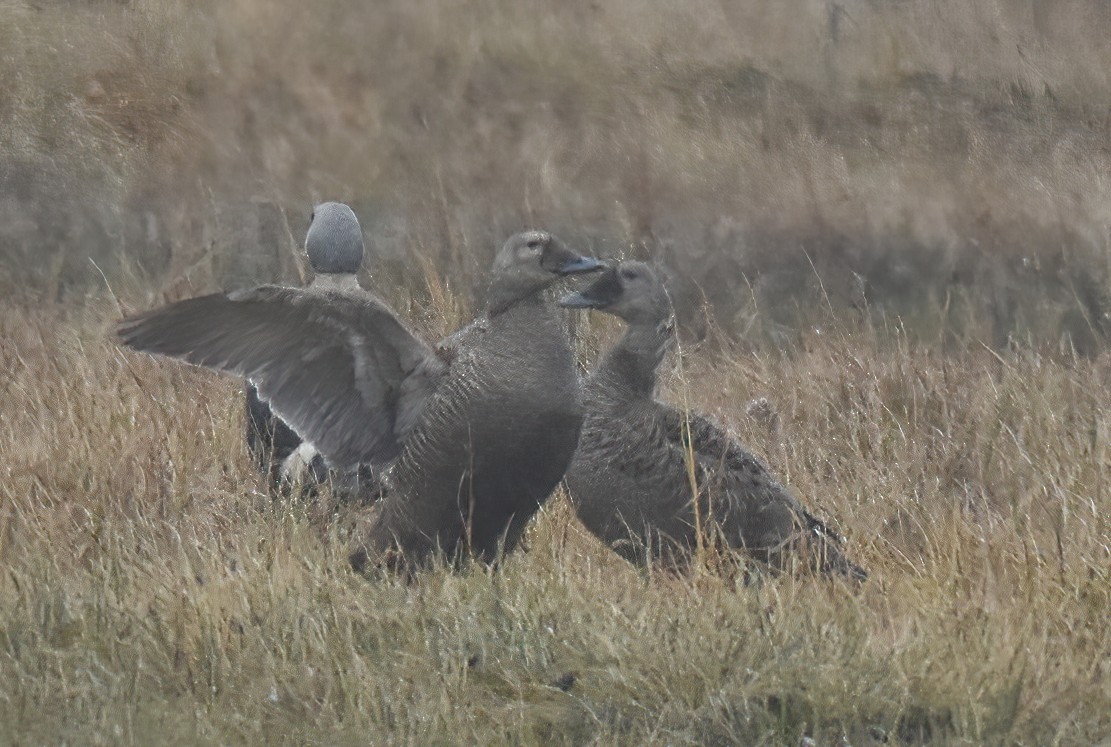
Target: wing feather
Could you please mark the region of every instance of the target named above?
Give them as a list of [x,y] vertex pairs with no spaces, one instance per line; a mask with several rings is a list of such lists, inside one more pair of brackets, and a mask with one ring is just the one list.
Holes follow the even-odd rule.
[[[388,307],[370,295],[266,285],[250,289],[189,299],[125,319],[116,328],[122,343],[139,351],[166,356],[251,379],[275,413],[320,450],[335,468],[353,468],[359,464],[384,465],[398,455],[407,423],[399,423],[399,411],[409,420],[435,388],[447,367],[426,344],[413,335]],[[420,378],[420,386],[406,380]]]

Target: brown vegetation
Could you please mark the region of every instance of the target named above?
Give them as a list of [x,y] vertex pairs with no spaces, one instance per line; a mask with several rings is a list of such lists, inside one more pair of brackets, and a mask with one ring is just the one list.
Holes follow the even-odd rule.
[[418,245],[455,279],[478,276],[496,240],[525,225],[541,225],[607,251],[628,251],[668,261],[678,272],[686,309],[708,297],[726,328],[742,325],[757,306],[784,332],[803,326],[818,294],[813,265],[835,307],[861,306],[918,319],[967,306],[971,332],[998,346],[1027,336],[1056,343],[1064,334],[1085,351],[1099,347],[1105,333],[1111,117],[1111,52],[1105,43],[1111,10],[1098,0],[1070,0],[1047,11],[1030,0],[901,2],[802,0],[774,3],[642,3],[441,2],[201,3],[148,0],[64,5],[11,2],[2,5],[0,72],[6,83],[0,94],[0,233],[15,277],[36,270],[82,288],[100,280],[87,262],[125,255],[157,279],[177,276],[207,250],[228,251],[213,218],[261,200],[285,207],[295,237],[311,202],[328,197],[353,202],[380,250],[401,259]]
[[[791,574],[743,586],[740,578],[698,572],[689,580],[641,575],[580,530],[563,498],[554,499],[532,529],[527,552],[515,554],[498,573],[429,571],[414,584],[355,575],[347,568],[342,522],[324,522],[312,505],[272,504],[243,451],[237,384],[207,373],[124,353],[104,341],[114,309],[8,308],[1,317],[3,367],[0,526],[0,728],[6,740],[150,743],[304,742],[785,744],[809,733],[821,744],[865,744],[882,732],[894,743],[1096,743],[1110,735],[1111,636],[1104,620],[1111,601],[1107,476],[1111,455],[1104,414],[1111,406],[1108,360],[1056,362],[1027,352],[1003,360],[977,345],[943,359],[894,332],[887,343],[870,331],[809,337],[796,357],[716,355],[688,350],[685,376],[673,380],[668,397],[714,413],[767,458],[800,494],[850,536],[853,552],[873,575],[861,589]],[[742,403],[766,396],[775,418],[750,418]]]
[[[1111,365],[1106,355],[1111,111],[1111,6],[1097,0],[996,0],[709,2],[432,2],[14,2],[0,4],[0,365],[0,741],[135,742],[795,744],[804,733],[819,743],[1093,744],[1111,739],[1111,531],[1106,487]],[[532,527],[528,548],[497,573],[430,571],[414,585],[349,573],[343,528],[312,505],[270,503],[244,455],[235,382],[116,350],[106,331],[121,312],[96,268],[130,309],[235,281],[295,276],[291,254],[316,199],[350,200],[385,263],[376,281],[404,315],[437,338],[469,317],[470,298],[497,241],[522,226],[548,227],[585,248],[659,258],[671,266],[687,321],[683,361],[667,396],[716,415],[845,535],[873,578],[859,590],[792,574],[751,584],[707,570],[684,580],[641,575],[584,535],[559,497]],[[598,318],[584,326],[586,358],[613,329]]]

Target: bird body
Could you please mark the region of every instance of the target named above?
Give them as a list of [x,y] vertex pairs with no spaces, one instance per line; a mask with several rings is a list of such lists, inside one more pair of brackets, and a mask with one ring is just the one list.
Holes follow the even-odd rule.
[[[283,420],[275,415],[267,402],[259,396],[256,385],[249,380],[244,383],[246,438],[248,450],[257,469],[266,477],[272,494],[279,495],[288,487],[298,484],[303,494],[312,494],[320,484],[331,482],[334,491],[346,500],[357,498],[372,499],[377,495],[378,486],[374,475],[367,467],[340,473],[329,470],[322,455]],[[305,250],[315,276],[308,287],[313,290],[364,293],[356,276],[363,263],[365,251],[361,227],[353,211],[345,203],[325,202],[314,207],[305,243]]]
[[404,566],[420,565],[438,553],[453,557],[467,552],[487,561],[515,546],[526,524],[561,478],[575,449],[582,412],[573,357],[554,304],[547,299],[547,290],[560,276],[600,269],[597,261],[576,254],[546,232],[527,232],[511,237],[496,257],[485,316],[452,337],[450,351],[438,353],[416,337],[388,307],[369,294],[345,290],[267,286],[191,299],[124,320],[116,330],[124,344],[141,351],[166,355],[249,378],[276,414],[322,453],[331,468],[347,472],[365,465],[382,471],[386,494],[376,506],[367,534],[351,559],[358,567],[372,558],[399,559]]
[[626,262],[609,270],[584,292],[568,295],[562,302],[565,306],[603,310],[623,318],[629,326],[617,344],[606,352],[584,385],[584,419],[578,448],[565,478],[578,516],[588,529],[626,559],[641,564],[658,559],[678,568],[686,565],[699,542],[699,531],[706,542],[721,541],[775,567],[786,567],[792,557],[815,550],[815,565],[822,570],[861,578],[866,574],[842,554],[838,536],[811,515],[757,458],[702,415],[678,409],[656,400],[657,371],[674,340],[670,301],[657,275],[644,263]]
[[[459,546],[471,547],[485,561],[515,547],[528,521],[560,481],[575,449],[582,417],[578,378],[570,347],[554,306],[538,296],[475,322],[454,339],[455,356],[445,380],[426,405],[427,413],[406,441],[405,448],[388,475],[388,494],[370,534],[370,543],[380,548],[394,541],[405,554],[420,553],[430,542],[452,553]],[[444,528],[435,538],[427,537],[429,527]]]

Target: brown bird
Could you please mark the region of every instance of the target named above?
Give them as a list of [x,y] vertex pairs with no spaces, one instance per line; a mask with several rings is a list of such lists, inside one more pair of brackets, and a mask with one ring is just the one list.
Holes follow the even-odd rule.
[[[319,451],[272,411],[268,403],[259,396],[256,386],[247,380],[245,387],[246,437],[248,450],[257,469],[267,478],[271,494],[278,495],[293,484],[299,484],[303,494],[313,494],[319,485],[329,482],[342,499],[372,498],[378,492],[375,477],[368,467],[342,474],[328,469]],[[364,244],[362,231],[357,218],[349,206],[335,202],[324,202],[314,208],[305,242],[305,250],[315,275],[309,287],[318,290],[330,289],[357,292],[361,290],[356,275],[364,261]]]
[[137,350],[164,355],[249,378],[276,414],[323,454],[330,467],[343,471],[365,465],[381,470],[386,497],[379,502],[361,547],[351,557],[356,566],[381,557],[411,568],[440,553],[454,558],[466,552],[489,562],[516,546],[528,522],[561,479],[575,449],[582,417],[579,383],[560,313],[546,292],[562,276],[602,269],[598,260],[580,256],[547,232],[535,231],[513,235],[496,256],[484,315],[452,337],[450,355],[439,355],[415,336],[384,303],[365,293],[346,290],[266,286],[187,300],[122,321],[117,330],[123,343]]
[[820,571],[864,579],[867,573],[844,556],[838,536],[805,509],[795,497],[771,475],[764,464],[705,417],[669,406],[655,399],[659,367],[673,342],[672,306],[663,284],[652,268],[641,262],[627,261],[604,272],[590,287],[561,299],[564,307],[597,309],[621,318],[629,325],[620,341],[602,357],[584,385],[585,418],[577,451],[565,478],[579,519],[594,534],[628,560],[642,564],[657,558],[679,567],[686,565],[698,541],[697,531],[776,567],[785,567],[792,556],[809,558]]

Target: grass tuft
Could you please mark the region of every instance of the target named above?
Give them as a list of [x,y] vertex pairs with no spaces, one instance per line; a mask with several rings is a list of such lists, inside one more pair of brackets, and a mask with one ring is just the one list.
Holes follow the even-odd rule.
[[[1098,743],[1111,733],[1108,704],[1109,508],[1103,487],[1109,456],[1102,415],[1111,403],[1106,359],[1059,360],[1024,351],[999,357],[974,344],[945,357],[904,340],[883,343],[849,333],[811,338],[795,356],[688,353],[684,372],[691,406],[716,414],[843,532],[872,578],[860,588],[804,576],[758,577],[700,572],[686,578],[637,572],[583,533],[562,495],[553,499],[531,528],[527,546],[495,574],[481,567],[426,572],[413,584],[348,571],[342,522],[323,521],[310,505],[270,501],[244,454],[238,385],[208,373],[121,352],[106,339],[115,306],[106,301],[80,312],[66,306],[4,307],[0,356],[9,375],[2,385],[0,539],[0,728],[5,740],[174,743],[390,741],[394,742],[755,744],[868,742],[879,733],[893,743]],[[777,412],[775,421],[748,415],[742,404],[760,396]]]

